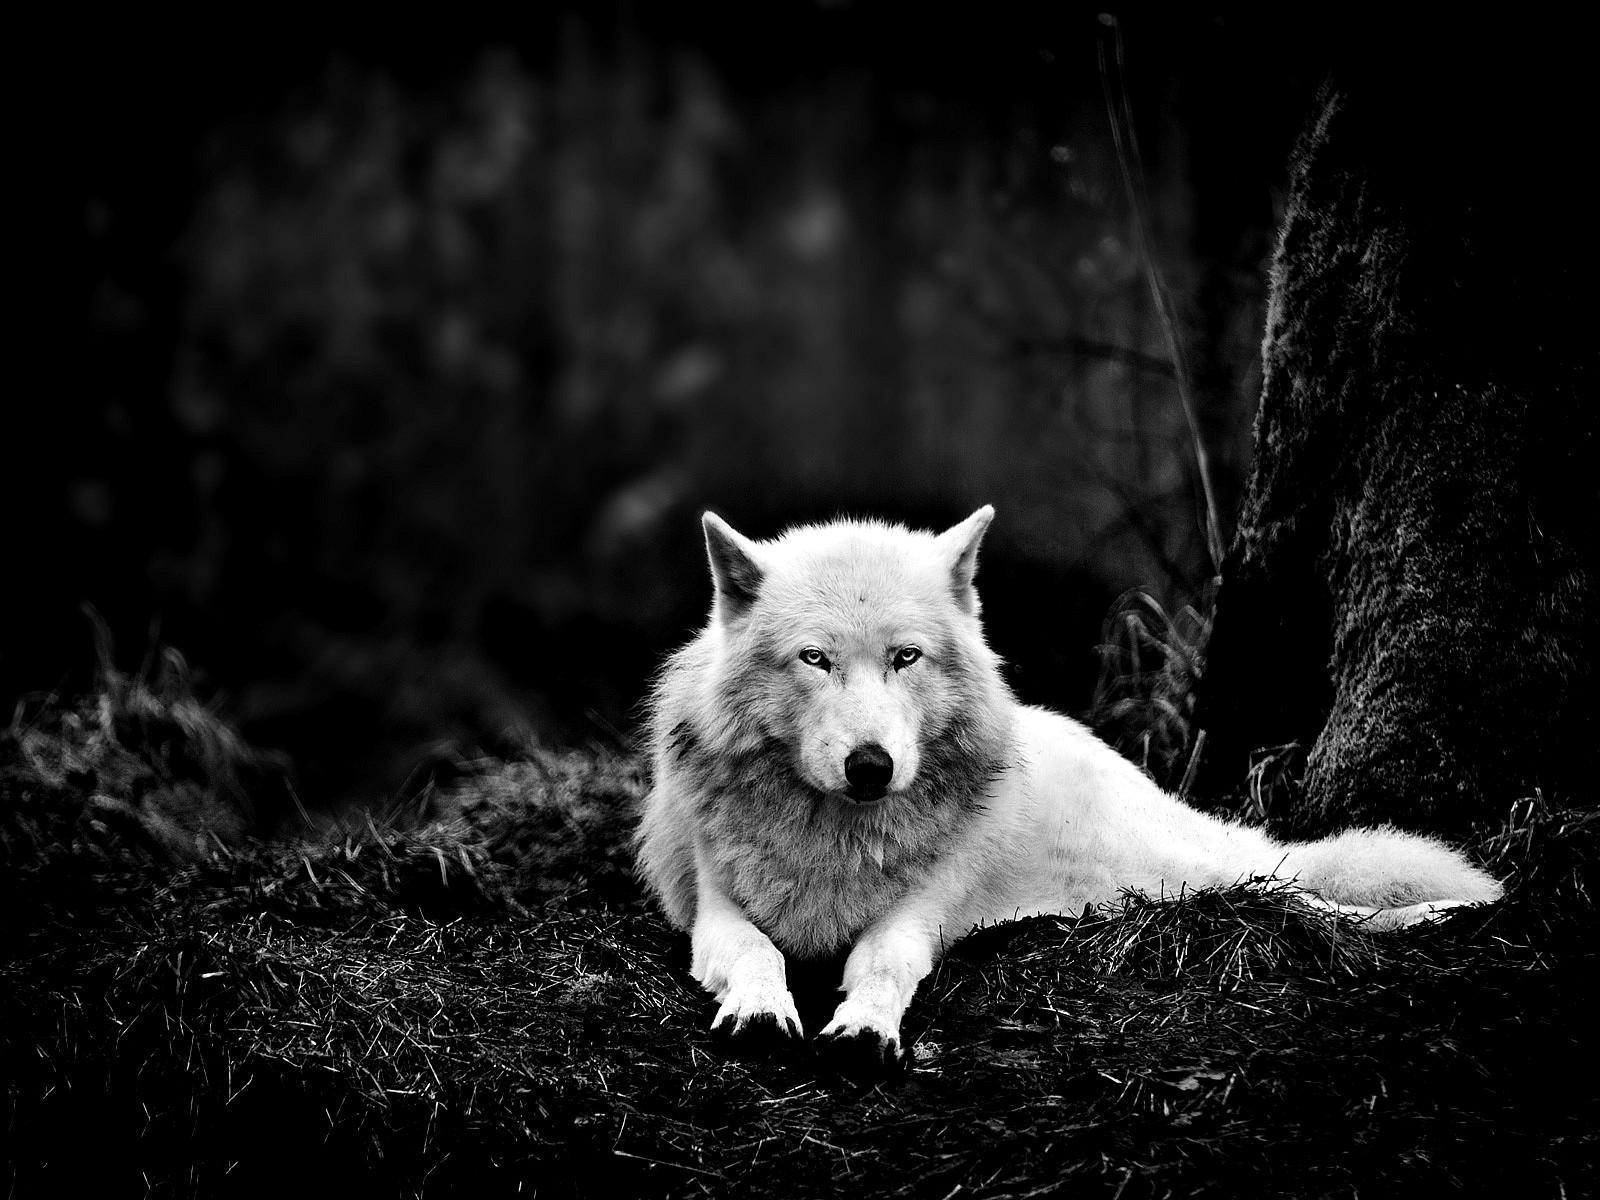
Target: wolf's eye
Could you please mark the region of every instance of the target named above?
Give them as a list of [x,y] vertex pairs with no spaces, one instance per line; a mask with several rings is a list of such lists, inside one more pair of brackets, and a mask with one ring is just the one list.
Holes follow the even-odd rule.
[[800,660],[808,665],[821,669],[828,669],[830,665],[828,658],[821,650],[813,646],[802,649],[799,654]]
[[894,655],[893,664],[897,671],[911,665],[916,662],[923,656],[923,652],[917,646],[906,646],[899,649]]

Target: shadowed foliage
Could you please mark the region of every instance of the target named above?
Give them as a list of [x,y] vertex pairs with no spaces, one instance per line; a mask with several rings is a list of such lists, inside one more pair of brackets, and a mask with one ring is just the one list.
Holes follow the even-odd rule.
[[[307,806],[366,801],[399,788],[433,742],[505,753],[528,735],[561,742],[629,722],[642,677],[704,614],[707,596],[696,518],[708,506],[760,536],[800,521],[869,513],[935,527],[990,501],[1000,513],[983,570],[990,632],[1029,700],[1081,708],[1093,682],[1089,643],[1108,598],[1132,582],[1184,588],[1213,567],[1194,517],[1194,458],[1165,333],[1141,265],[1156,256],[1176,307],[1205,439],[1224,502],[1236,491],[1248,440],[1274,181],[1306,97],[1303,67],[1260,52],[1272,22],[1220,22],[1204,10],[1130,18],[1117,127],[1143,147],[1136,189],[1120,164],[1096,60],[1110,27],[1075,6],[986,21],[923,22],[913,54],[893,6],[798,3],[749,9],[555,1],[495,30],[431,19],[414,27],[266,22],[252,31],[253,55],[197,53],[144,23],[74,43],[74,86],[41,75],[40,205],[74,270],[49,272],[41,353],[73,370],[15,447],[18,560],[53,563],[4,595],[19,635],[0,652],[0,696],[89,681],[75,606],[94,602],[126,646],[158,623],[229,692],[244,732],[293,754]],[[1130,192],[1148,236],[1130,239]]]

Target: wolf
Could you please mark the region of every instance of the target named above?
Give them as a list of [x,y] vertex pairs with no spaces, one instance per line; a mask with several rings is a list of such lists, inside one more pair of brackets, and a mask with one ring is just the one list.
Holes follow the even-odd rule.
[[692,974],[719,1002],[712,1029],[737,1041],[804,1036],[786,981],[786,955],[811,959],[845,953],[840,1003],[818,1036],[833,1052],[890,1069],[905,1063],[899,1024],[915,990],[947,945],[975,928],[1033,914],[1070,914],[1117,901],[1128,888],[1157,896],[1269,877],[1284,879],[1316,906],[1386,929],[1424,920],[1456,904],[1491,901],[1502,891],[1497,881],[1440,841],[1391,829],[1354,829],[1315,843],[1280,843],[1262,831],[1197,811],[1167,793],[1079,722],[1015,699],[983,634],[975,580],[980,544],[995,512],[988,505],[938,535],[870,519],[794,527],[772,541],[749,540],[709,511],[702,520],[713,585],[710,619],[700,634],[666,661],[648,701],[654,779],[635,835],[638,870],[672,923],[690,933]]

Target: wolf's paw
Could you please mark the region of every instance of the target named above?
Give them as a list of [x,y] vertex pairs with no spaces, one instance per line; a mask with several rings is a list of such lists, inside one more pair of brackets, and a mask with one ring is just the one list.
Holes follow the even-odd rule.
[[725,995],[711,1027],[712,1034],[719,1041],[741,1050],[760,1051],[800,1041],[803,1036],[802,1026],[792,998],[785,989],[744,988],[731,990]]
[[825,1063],[836,1072],[851,1078],[875,1078],[900,1072],[908,1067],[914,1056],[901,1046],[897,1025],[871,1015],[845,1013],[843,1004],[835,1017],[818,1035],[817,1048]]

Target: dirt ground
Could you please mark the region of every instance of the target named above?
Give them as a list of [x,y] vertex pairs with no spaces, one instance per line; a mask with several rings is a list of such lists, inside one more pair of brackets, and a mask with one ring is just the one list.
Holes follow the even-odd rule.
[[[1308,910],[1283,891],[1236,888],[1065,919],[1020,921],[958,942],[920,993],[905,1022],[915,1065],[891,1079],[843,1079],[803,1046],[740,1057],[711,1039],[712,1005],[687,976],[687,943],[646,906],[629,873],[625,836],[641,784],[637,762],[595,750],[539,753],[523,763],[484,764],[395,823],[270,844],[245,841],[179,862],[114,818],[119,758],[93,751],[93,720],[56,725],[56,758],[11,731],[0,776],[0,899],[9,914],[0,938],[0,1038],[11,1194],[210,1195],[353,1191],[374,1195],[969,1196],[1581,1196],[1592,1187],[1600,1141],[1600,1089],[1589,987],[1597,968],[1593,895],[1600,827],[1593,814],[1530,801],[1477,852],[1513,884],[1506,901],[1399,934],[1375,935]],[[813,1030],[837,982],[837,964],[792,964],[791,977]],[[134,816],[165,776],[153,768],[119,800]],[[173,764],[145,747],[139,762]]]

